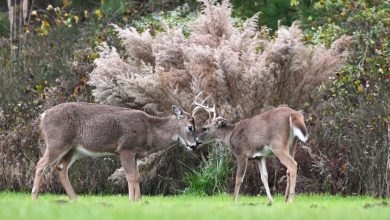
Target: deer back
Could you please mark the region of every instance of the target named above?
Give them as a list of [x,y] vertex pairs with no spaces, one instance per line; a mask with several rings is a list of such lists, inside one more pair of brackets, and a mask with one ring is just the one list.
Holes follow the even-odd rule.
[[148,132],[149,122],[148,117],[143,111],[134,110],[106,105],[101,105],[86,103],[63,103],[47,110],[42,114],[40,124],[42,135],[45,141],[49,145],[79,145],[88,150],[96,152],[116,152],[120,147],[132,145],[132,147],[147,147]]
[[270,146],[271,142],[277,141],[287,145],[289,140],[291,130],[290,119],[291,116],[293,122],[299,125],[302,129],[306,130],[302,114],[288,107],[279,107],[274,109],[273,109],[237,123],[233,132],[230,138],[230,146],[234,153],[239,154],[245,152],[249,152],[246,154],[253,154],[256,152],[261,151],[266,146]]

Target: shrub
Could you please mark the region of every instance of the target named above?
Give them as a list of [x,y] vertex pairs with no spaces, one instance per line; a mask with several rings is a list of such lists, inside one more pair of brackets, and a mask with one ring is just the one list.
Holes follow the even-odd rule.
[[[291,27],[280,27],[273,38],[266,28],[257,29],[257,14],[243,23],[242,27],[234,25],[229,2],[225,0],[220,4],[214,4],[213,1],[203,0],[204,7],[199,17],[195,19],[188,34],[179,27],[164,25],[162,32],[152,33],[147,30],[142,32],[133,27],[123,28],[113,24],[113,28],[121,42],[120,48],[104,44],[99,47],[99,58],[95,59],[95,68],[89,75],[90,79],[88,83],[94,87],[93,93],[97,102],[140,109],[154,115],[165,115],[170,114],[172,104],[180,105],[189,112],[194,97],[202,91],[210,97],[210,102],[215,103],[220,114],[234,122],[261,112],[262,109],[270,105],[287,104],[295,108],[301,108],[309,105],[315,97],[316,87],[329,78],[345,61],[349,53],[347,47],[353,42],[351,37],[343,36],[331,43],[330,49],[318,44],[314,46],[304,42],[304,36],[298,24],[294,23]],[[187,178],[194,185],[188,190],[208,194],[223,189],[222,185],[211,183],[219,175],[219,171],[215,172],[209,167],[220,159],[205,163],[202,171],[189,174]],[[196,117],[198,126],[202,124],[206,118],[206,114],[202,113]]]
[[[8,40],[0,36],[0,161],[0,190],[30,191],[35,170],[35,165],[44,148],[44,144],[40,140],[40,136],[37,127],[37,118],[40,113],[51,106],[64,102],[75,101],[95,102],[86,83],[87,79],[87,73],[91,72],[93,65],[92,61],[97,55],[93,48],[105,39],[106,23],[115,21],[123,22],[122,17],[130,17],[130,15],[116,17],[103,13],[100,17],[93,13],[96,6],[85,6],[86,1],[71,1],[76,5],[82,4],[84,6],[73,8],[65,5],[48,7],[42,0],[32,6],[33,10],[39,8],[47,8],[47,11],[39,10],[31,16],[31,20],[21,37],[20,55],[16,57],[10,56],[10,46]],[[92,193],[127,192],[127,186],[119,187],[107,184],[107,178],[120,165],[117,159],[108,157],[103,160],[88,158],[77,161],[70,171],[70,179],[78,193]],[[174,184],[169,181],[163,183],[158,179],[150,185],[143,184],[143,192],[150,193],[175,193]],[[62,187],[53,172],[47,172],[42,190],[53,192],[63,191]],[[184,184],[179,176],[177,188],[184,188]],[[158,167],[164,169],[170,161],[168,160]],[[0,24],[4,21],[0,16]],[[158,184],[162,189],[156,189]],[[106,41],[111,42],[109,36]],[[95,172],[90,172],[92,167]],[[143,6],[145,11],[149,9]],[[158,168],[155,172],[161,172]],[[177,163],[176,168],[181,166]]]
[[224,1],[219,5],[213,5],[208,1],[204,1],[205,7],[201,15],[195,21],[188,38],[184,36],[181,29],[165,27],[165,31],[159,33],[154,37],[148,31],[140,33],[134,28],[124,29],[113,26],[119,37],[125,50],[123,54],[119,53],[116,48],[105,45],[100,48],[100,57],[95,60],[95,69],[91,72],[89,84],[95,87],[93,92],[98,102],[116,105],[124,105],[134,108],[143,109],[153,114],[169,113],[171,103],[180,105],[189,110],[194,97],[201,91],[211,96],[211,101],[217,105],[220,113],[233,121],[244,118],[259,112],[266,105],[274,105],[280,103],[286,103],[296,107],[303,106],[304,102],[310,102],[310,95],[312,91],[338,69],[348,53],[345,46],[349,45],[351,38],[345,36],[334,42],[331,48],[327,49],[321,46],[313,46],[305,45],[302,41],[303,35],[297,24],[290,27],[282,27],[278,30],[275,38],[271,39],[265,30],[257,33],[256,26],[257,15],[247,21],[242,29],[234,27],[231,18],[231,9],[228,1]]
[[[56,20],[61,21],[66,13],[62,11],[60,15],[47,16],[52,12],[46,11],[36,15],[37,20],[32,20],[25,32],[19,36],[20,53],[16,56],[11,56],[11,50],[8,39],[0,38],[0,161],[0,190],[13,190],[30,191],[35,170],[35,165],[44,147],[40,139],[39,131],[37,127],[37,117],[44,110],[56,104],[69,101],[94,101],[86,84],[86,73],[91,71],[92,65],[91,58],[94,52],[90,46],[90,39],[95,37],[92,32],[82,30],[73,19],[70,27],[61,22],[57,25]],[[71,175],[72,183],[79,176],[85,177],[82,181],[78,181],[75,185],[79,192],[100,192],[107,189],[106,184],[106,178],[118,165],[117,161],[104,165],[97,161],[91,159],[80,163],[76,163],[72,170]],[[61,185],[51,172],[45,176],[44,190],[58,192],[62,190]],[[89,174],[83,166],[98,167],[98,172]],[[88,27],[93,28],[91,22]],[[46,28],[44,32],[42,27]]]
[[389,30],[386,26],[389,22],[389,3],[385,1],[345,1],[341,2],[321,1],[316,6],[317,10],[324,15],[323,19],[310,21],[310,25],[319,26],[308,31],[308,38],[315,42],[321,42],[326,44],[343,34],[354,34],[356,42],[354,52],[348,61],[337,73],[330,82],[321,87],[318,100],[311,109],[312,125],[313,134],[310,146],[320,159],[314,163],[316,167],[322,167],[321,178],[327,188],[333,193],[356,194],[366,194],[384,197],[390,196],[390,172],[389,167],[390,161],[388,124],[390,96],[389,65]]

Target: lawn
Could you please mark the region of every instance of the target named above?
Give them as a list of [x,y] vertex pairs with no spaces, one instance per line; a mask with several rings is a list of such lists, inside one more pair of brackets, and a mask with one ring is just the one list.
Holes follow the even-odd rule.
[[127,196],[117,195],[92,195],[80,196],[76,202],[70,202],[66,196],[61,195],[41,194],[37,201],[31,201],[30,194],[22,193],[0,192],[0,220],[9,220],[26,219],[31,220],[58,219],[75,220],[80,219],[93,220],[102,219],[106,220],[111,219],[186,219],[221,219],[225,220],[232,219],[287,219],[291,220],[296,219],[302,220],[307,219],[325,219],[329,220],[340,219],[390,219],[390,199],[382,200],[369,197],[347,197],[324,195],[298,195],[293,204],[285,204],[281,196],[276,196],[272,206],[267,206],[265,197],[247,196],[241,196],[238,203],[233,203],[231,196],[223,195],[207,197],[185,196],[144,196],[141,203],[129,203]]

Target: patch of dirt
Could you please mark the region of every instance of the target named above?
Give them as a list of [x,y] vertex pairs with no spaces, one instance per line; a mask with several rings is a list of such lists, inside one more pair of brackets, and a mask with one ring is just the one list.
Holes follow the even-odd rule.
[[98,203],[101,204],[103,206],[107,207],[111,207],[114,206],[110,203],[102,202]]
[[366,203],[363,207],[366,209],[376,207],[387,207],[389,205],[388,202],[384,201],[376,203]]
[[54,200],[53,203],[62,204],[66,204],[70,203],[70,201],[62,199],[57,199],[59,200]]

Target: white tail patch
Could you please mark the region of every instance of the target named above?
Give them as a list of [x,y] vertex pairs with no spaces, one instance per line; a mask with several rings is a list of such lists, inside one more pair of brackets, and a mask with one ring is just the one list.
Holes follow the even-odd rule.
[[42,121],[45,116],[46,112],[43,112],[40,117],[40,121],[41,119]]
[[293,135],[299,138],[302,142],[306,142],[308,138],[308,136],[304,136],[302,132],[299,128],[293,127],[292,126],[293,131]]
[[293,125],[291,119],[291,115],[289,118],[290,122],[290,126],[292,129],[293,136],[298,137],[298,139],[302,141],[302,142],[306,142],[308,139],[308,135],[304,136],[306,135],[303,135],[302,131],[298,128]]

